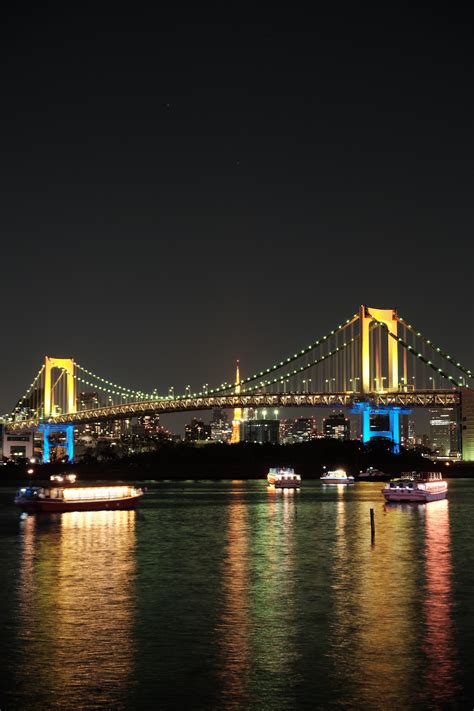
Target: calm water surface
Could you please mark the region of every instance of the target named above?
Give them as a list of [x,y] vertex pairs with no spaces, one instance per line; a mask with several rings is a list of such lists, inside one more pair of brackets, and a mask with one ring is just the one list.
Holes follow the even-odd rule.
[[[318,482],[306,482],[300,494],[267,492],[264,482],[242,482],[162,484],[148,493],[139,512],[90,512],[35,516],[19,515],[11,503],[13,491],[0,491],[0,665],[0,707],[2,711],[26,709],[312,709],[341,708],[354,709],[474,708],[474,481],[451,482],[449,500],[423,506],[401,505],[384,506],[379,484],[361,483],[351,487],[324,487]],[[375,508],[376,540],[371,546],[369,508]]]

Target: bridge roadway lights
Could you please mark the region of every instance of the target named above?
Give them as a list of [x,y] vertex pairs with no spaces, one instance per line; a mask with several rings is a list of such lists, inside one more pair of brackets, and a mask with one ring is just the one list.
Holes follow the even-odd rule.
[[[351,410],[351,414],[361,414],[362,418],[362,440],[364,444],[368,443],[373,437],[384,437],[390,440],[392,443],[394,453],[398,454],[400,450],[400,414],[412,414],[410,409],[398,406],[389,406],[379,407],[372,405],[367,401],[362,402],[355,402]],[[389,429],[386,431],[379,431],[371,430],[370,423],[370,415],[389,415]]]
[[73,462],[74,458],[74,425],[72,424],[57,425],[51,424],[40,424],[37,430],[43,433],[43,463],[50,463],[50,444],[49,437],[51,432],[61,432],[66,433],[66,444],[67,454],[69,462]]

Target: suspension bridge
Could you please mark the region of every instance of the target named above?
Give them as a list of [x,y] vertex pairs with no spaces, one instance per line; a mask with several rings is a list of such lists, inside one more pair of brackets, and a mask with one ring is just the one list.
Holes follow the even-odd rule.
[[[72,358],[47,357],[12,411],[1,417],[5,430],[10,433],[36,429],[43,433],[43,460],[49,460],[49,437],[52,432],[65,431],[69,458],[73,459],[74,427],[90,423],[128,419],[144,415],[225,408],[234,409],[233,443],[239,441],[239,429],[243,410],[247,408],[324,407],[345,407],[362,417],[362,441],[367,442],[374,436],[385,436],[392,440],[396,452],[399,445],[399,417],[415,408],[453,408],[456,416],[462,460],[474,462],[474,397],[472,372],[400,316],[395,309],[379,309],[362,305],[358,312],[312,343],[243,379],[238,374],[236,380],[192,391],[189,385],[182,394],[175,394],[173,386],[161,395],[156,388],[149,392],[115,383],[81,365]],[[371,430],[371,417],[378,414],[387,414],[388,427],[386,432]]]

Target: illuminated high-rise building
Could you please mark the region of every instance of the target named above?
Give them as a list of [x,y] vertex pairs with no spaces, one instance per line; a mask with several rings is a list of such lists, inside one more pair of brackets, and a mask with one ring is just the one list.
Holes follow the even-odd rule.
[[216,442],[229,443],[232,437],[233,427],[229,420],[227,413],[221,409],[215,409],[213,412],[213,416],[210,423],[212,440]]
[[252,442],[262,444],[270,443],[275,444],[279,444],[279,438],[280,424],[279,420],[264,419],[266,420],[251,420],[243,421],[241,425],[242,436],[242,440],[246,442]]
[[350,422],[349,418],[345,416],[343,412],[334,413],[323,419],[323,429],[324,437],[346,440],[350,439]]
[[282,444],[289,444],[307,442],[317,438],[317,431],[315,418],[311,417],[308,418],[300,417],[292,420],[282,421],[280,429]]
[[192,422],[185,426],[185,440],[189,442],[196,442],[211,441],[211,426],[196,418],[193,418]]
[[455,408],[446,407],[448,408],[429,409],[430,425],[430,437],[431,447],[438,456],[457,456],[460,450],[458,439],[459,435]]

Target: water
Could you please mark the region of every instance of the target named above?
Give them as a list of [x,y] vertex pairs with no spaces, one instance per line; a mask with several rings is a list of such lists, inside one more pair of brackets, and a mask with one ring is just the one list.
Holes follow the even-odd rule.
[[[26,709],[307,709],[347,708],[352,709],[473,708],[474,702],[474,564],[474,481],[452,481],[448,501],[384,507],[379,484],[361,483],[351,487],[324,487],[318,482],[306,482],[301,493],[269,493],[263,482],[243,482],[162,484],[147,494],[140,511],[71,513],[46,516],[20,516],[11,504],[11,490],[0,494],[0,670],[0,706],[2,711]],[[375,508],[376,540],[371,546],[369,508]]]

